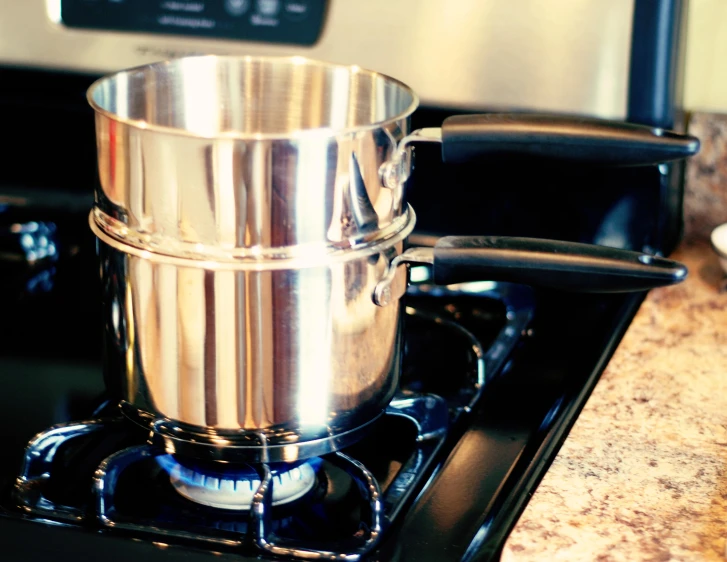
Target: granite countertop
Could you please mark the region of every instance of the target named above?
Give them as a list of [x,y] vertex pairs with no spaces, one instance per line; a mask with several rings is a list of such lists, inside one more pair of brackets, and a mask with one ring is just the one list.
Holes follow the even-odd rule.
[[672,257],[688,265],[691,274],[683,284],[651,291],[637,314],[560,451],[509,537],[502,555],[502,561],[525,560],[724,560],[727,556],[727,293],[720,292],[721,268],[706,239],[715,222],[727,220],[727,182],[727,146],[727,118],[696,117],[703,145],[701,160],[690,166],[685,204],[688,235]]

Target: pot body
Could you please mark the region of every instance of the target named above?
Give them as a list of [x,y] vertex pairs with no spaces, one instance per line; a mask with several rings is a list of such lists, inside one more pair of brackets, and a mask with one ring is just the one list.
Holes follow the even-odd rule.
[[[180,427],[241,442],[249,438],[272,446],[333,437],[366,424],[380,414],[395,393],[400,369],[400,306],[377,307],[370,298],[377,281],[382,277],[392,256],[402,252],[401,239],[380,251],[356,253],[356,257],[309,268],[268,270],[209,268],[202,262],[191,260],[178,261],[124,246],[97,230],[104,288],[103,306],[106,341],[106,376],[113,393],[145,417],[170,420]],[[395,281],[405,286],[405,267]]]
[[[398,304],[379,308],[372,301],[374,289],[414,226],[414,216],[402,198],[403,186],[385,187],[380,171],[409,131],[409,116],[418,101],[405,85],[377,73],[300,59],[229,57],[191,57],[129,70],[101,79],[88,92],[95,113],[100,183],[90,225],[99,238],[104,294],[107,383],[125,404],[144,418],[167,420],[214,443],[219,435],[243,445],[247,438],[264,447],[335,437],[367,424],[384,410],[396,390],[400,358],[400,314]],[[402,295],[406,282],[406,268],[399,268],[396,292]]]

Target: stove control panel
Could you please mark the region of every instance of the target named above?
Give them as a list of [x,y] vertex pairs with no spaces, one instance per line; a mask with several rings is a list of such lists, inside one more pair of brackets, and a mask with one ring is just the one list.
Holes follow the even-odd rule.
[[66,27],[73,28],[181,35],[191,37],[200,37],[301,45],[314,45],[320,36],[325,16],[327,0],[61,0],[61,21]]

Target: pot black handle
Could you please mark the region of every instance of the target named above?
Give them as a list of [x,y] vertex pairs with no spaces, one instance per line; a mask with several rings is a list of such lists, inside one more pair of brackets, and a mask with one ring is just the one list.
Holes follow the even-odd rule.
[[697,138],[661,129],[627,123],[592,118],[529,114],[493,114],[451,116],[443,121],[442,128],[442,157],[444,162],[453,163],[469,162],[484,156],[525,156],[572,163],[606,166],[643,166],[683,159],[699,152],[700,143]]
[[526,238],[489,236],[485,237],[444,237],[439,240],[433,250],[433,281],[440,285],[482,280],[504,281],[578,292],[611,293],[643,291],[680,282],[687,278],[687,268],[681,263],[647,254],[601,246],[561,241]]

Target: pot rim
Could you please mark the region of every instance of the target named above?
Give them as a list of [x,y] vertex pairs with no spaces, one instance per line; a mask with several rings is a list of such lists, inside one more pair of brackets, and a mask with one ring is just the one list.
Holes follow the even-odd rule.
[[271,255],[226,255],[218,253],[205,255],[195,254],[182,255],[166,252],[160,246],[143,245],[135,241],[119,237],[117,233],[110,233],[96,220],[95,209],[90,211],[88,219],[91,230],[99,240],[122,253],[142,258],[146,261],[183,267],[201,268],[209,270],[262,271],[302,269],[325,266],[359,259],[382,252],[394,246],[408,237],[415,227],[416,216],[412,207],[407,205],[406,211],[402,216],[404,220],[401,226],[371,240],[366,240],[355,246],[332,248],[328,246],[309,248],[294,247],[301,251],[294,254],[278,253]]
[[[86,92],[86,100],[96,113],[114,121],[138,130],[199,139],[220,140],[293,140],[314,137],[327,138],[379,129],[409,117],[419,105],[419,98],[413,89],[403,82],[386,74],[355,65],[339,64],[302,56],[282,56],[226,55],[207,54],[177,57],[128,68],[106,75],[93,82]],[[407,108],[398,114],[383,120],[366,124],[341,128],[323,127],[300,129],[286,132],[264,133],[248,133],[235,131],[211,134],[204,134],[181,128],[150,123],[143,119],[124,117],[99,105],[94,98],[94,94],[106,83],[122,76],[150,69],[170,66],[181,61],[192,59],[203,59],[236,60],[248,62],[269,62],[286,63],[294,65],[309,65],[325,67],[331,69],[342,69],[354,73],[365,74],[373,78],[378,78],[396,85],[411,96],[411,102]]]

